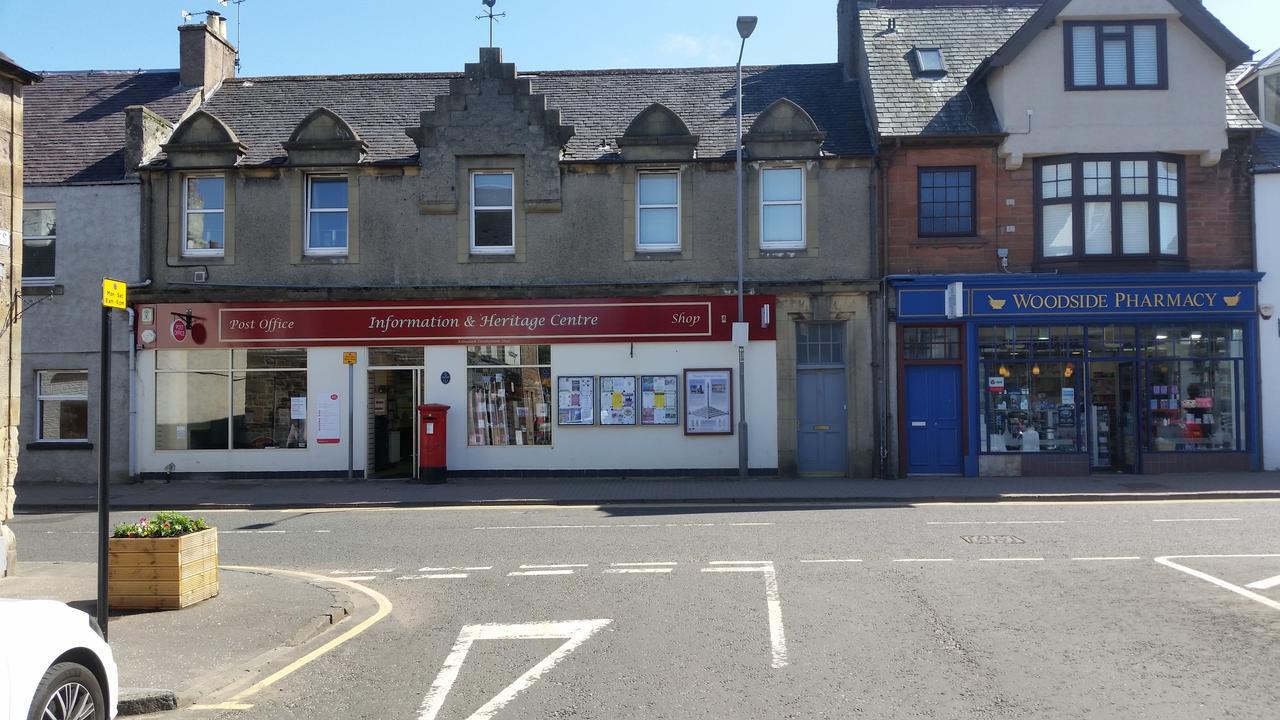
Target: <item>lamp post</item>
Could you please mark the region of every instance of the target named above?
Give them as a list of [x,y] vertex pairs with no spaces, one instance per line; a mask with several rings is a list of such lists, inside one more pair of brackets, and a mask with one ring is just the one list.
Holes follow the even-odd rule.
[[744,313],[744,236],[743,179],[742,61],[746,41],[755,29],[757,22],[757,16],[738,16],[736,23],[738,33],[741,39],[740,50],[736,66],[737,93],[736,97],[737,125],[735,150],[736,196],[737,314],[734,336],[738,352],[738,382],[739,398],[738,453],[739,477],[745,479],[748,475],[748,449],[745,382],[745,353],[748,333]]

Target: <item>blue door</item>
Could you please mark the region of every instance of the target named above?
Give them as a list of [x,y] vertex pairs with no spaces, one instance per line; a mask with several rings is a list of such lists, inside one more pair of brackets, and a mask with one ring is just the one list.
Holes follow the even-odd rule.
[[949,365],[906,366],[906,404],[905,415],[907,434],[906,440],[907,470],[908,474],[960,474],[963,470],[960,367]]
[[847,405],[844,367],[819,369],[799,369],[797,375],[797,471],[804,475],[845,476],[847,467]]

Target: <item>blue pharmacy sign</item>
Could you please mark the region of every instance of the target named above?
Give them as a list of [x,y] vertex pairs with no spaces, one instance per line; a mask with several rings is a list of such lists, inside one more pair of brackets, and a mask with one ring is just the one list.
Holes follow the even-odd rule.
[[1180,314],[1208,314],[1251,313],[1256,311],[1256,285],[1169,286],[1113,286],[1098,286],[982,288],[967,289],[967,309],[970,316],[990,318],[1029,316],[1117,315],[1135,316],[1154,316]]

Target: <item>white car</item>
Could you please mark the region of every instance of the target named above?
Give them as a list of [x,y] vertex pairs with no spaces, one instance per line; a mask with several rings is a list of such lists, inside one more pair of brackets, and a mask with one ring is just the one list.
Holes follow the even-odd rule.
[[118,669],[109,646],[103,639],[95,621],[85,613],[56,601],[0,599],[0,720],[115,720],[118,697]]

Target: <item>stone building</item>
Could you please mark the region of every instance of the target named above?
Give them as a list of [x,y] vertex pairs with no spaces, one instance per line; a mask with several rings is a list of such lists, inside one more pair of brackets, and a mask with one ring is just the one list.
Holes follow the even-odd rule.
[[1259,467],[1257,275],[1252,241],[1249,149],[1259,125],[1228,74],[1252,53],[1196,0],[967,0],[884,0],[859,4],[861,74],[873,93],[881,172],[880,229],[889,294],[885,365],[894,369],[897,474],[1034,475],[1246,469]]
[[41,79],[18,65],[0,51],[0,254],[0,311],[4,318],[0,340],[0,373],[5,377],[0,406],[0,578],[10,572],[16,560],[16,544],[12,531],[5,525],[12,516],[15,495],[13,484],[18,465],[19,447],[18,423],[20,411],[21,381],[21,306],[16,307],[15,279],[21,277],[22,268],[23,158],[23,89]]
[[[420,432],[444,434],[451,473],[724,473],[736,467],[744,391],[751,472],[870,476],[877,451],[871,360],[876,283],[869,232],[873,172],[861,90],[848,63],[744,67],[745,217],[745,384],[737,369],[735,270],[734,68],[519,72],[492,47],[461,73],[237,78],[226,83],[178,126],[143,176],[143,263],[150,285],[139,294],[139,465],[143,476],[334,475],[408,476],[417,472]],[[423,401],[453,406],[423,429],[414,416]]]

